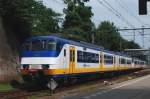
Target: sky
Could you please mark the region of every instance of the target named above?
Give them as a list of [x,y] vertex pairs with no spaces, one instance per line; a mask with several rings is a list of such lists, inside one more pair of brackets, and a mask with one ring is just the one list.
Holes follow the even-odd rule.
[[[86,3],[87,6],[91,6],[92,8],[92,12],[94,13],[94,17],[93,15],[92,20],[95,24],[97,26],[103,21],[110,21],[114,23],[117,27],[121,29],[126,28],[138,28],[143,26],[144,27],[150,27],[150,2],[148,2],[148,14],[146,15],[139,15],[138,12],[138,0],[90,0],[90,2]],[[142,31],[135,31],[136,36],[135,38],[135,42],[139,44],[141,47],[148,48],[150,47],[150,30],[145,30],[144,43],[143,40],[143,36],[141,36]],[[64,15],[62,16],[66,16],[63,14],[63,10],[66,6],[63,2],[63,0],[43,0],[43,2],[47,7],[51,8],[55,11],[60,13]],[[125,32],[120,32],[123,37],[128,40],[133,40],[133,31],[123,31]]]

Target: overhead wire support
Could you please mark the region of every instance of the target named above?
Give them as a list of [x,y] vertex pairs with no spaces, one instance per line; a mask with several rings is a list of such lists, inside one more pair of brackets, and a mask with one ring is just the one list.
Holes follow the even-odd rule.
[[[145,31],[143,30],[150,30],[150,28],[145,28],[144,26],[140,28],[127,29],[119,29],[116,31],[126,31],[135,30],[133,31],[138,30],[142,30],[141,34],[142,38],[142,42],[143,46],[141,47],[145,48],[145,38],[144,40],[145,36],[146,35],[150,35],[150,34],[145,34]],[[135,39],[135,35],[134,33],[134,37]]]
[[140,30],[144,29],[145,30],[149,30],[150,28],[144,27],[140,27],[142,28],[129,28],[121,29],[117,29],[117,31],[121,31],[134,30]]
[[143,49],[145,47],[144,44],[144,28],[143,30],[144,26],[142,29],[142,34],[141,34],[143,38]]
[[133,39],[135,43],[135,38],[136,40],[135,35],[135,30],[133,30],[133,35],[134,33]]

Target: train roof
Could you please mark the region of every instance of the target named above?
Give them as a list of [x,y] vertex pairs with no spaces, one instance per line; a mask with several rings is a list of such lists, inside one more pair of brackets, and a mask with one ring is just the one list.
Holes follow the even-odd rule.
[[63,44],[70,44],[78,46],[82,46],[83,47],[92,49],[96,50],[101,51],[112,54],[126,57],[130,57],[129,56],[118,52],[115,52],[107,50],[102,47],[92,44],[78,41],[74,41],[59,37],[55,36],[35,36],[37,37],[32,37],[27,39],[26,41],[30,41],[40,39],[38,40],[42,39],[47,40],[52,39],[57,40],[57,41],[62,43]]

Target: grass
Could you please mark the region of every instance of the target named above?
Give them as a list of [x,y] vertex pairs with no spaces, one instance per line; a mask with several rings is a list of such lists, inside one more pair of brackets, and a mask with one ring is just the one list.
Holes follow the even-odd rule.
[[0,92],[7,92],[13,90],[13,87],[8,83],[0,83]]
[[39,97],[35,96],[32,96],[28,97],[28,99],[37,99]]
[[28,97],[28,99],[40,99],[38,98],[42,99],[42,97],[46,96],[44,97],[51,96],[49,92],[50,91],[41,91],[37,93]]

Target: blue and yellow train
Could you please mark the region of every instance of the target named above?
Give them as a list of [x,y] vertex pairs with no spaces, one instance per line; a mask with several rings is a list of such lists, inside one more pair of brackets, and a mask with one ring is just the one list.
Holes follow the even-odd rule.
[[54,79],[55,80],[68,78],[73,77],[81,77],[85,75],[92,75],[100,73],[111,72],[117,73],[117,72],[133,70],[141,69],[146,66],[145,62],[138,59],[134,59],[125,55],[106,50],[97,46],[92,44],[88,44],[81,42],[77,42],[69,40],[54,36],[42,36],[38,37],[34,37],[27,39],[23,45],[22,57],[21,58],[21,74],[22,74],[24,78],[29,78],[36,75],[38,71],[42,71],[44,76],[50,77],[50,79]]

